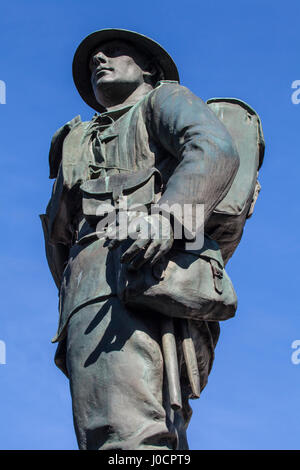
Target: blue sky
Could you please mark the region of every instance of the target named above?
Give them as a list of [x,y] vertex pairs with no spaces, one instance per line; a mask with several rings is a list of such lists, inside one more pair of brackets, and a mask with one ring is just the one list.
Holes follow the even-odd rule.
[[135,30],[151,37],[163,45],[173,57],[179,68],[182,83],[204,100],[216,96],[234,96],[247,102],[261,115],[266,143],[266,154],[260,177],[262,188],[253,218],[248,221],[242,242],[227,267],[240,300],[236,317],[223,323],[213,370],[200,400],[192,402],[194,413],[188,432],[191,449],[299,449],[299,406],[300,366],[291,363],[291,343],[300,337],[299,302],[297,296],[299,289],[299,141],[300,105],[291,104],[292,82],[300,78],[299,56],[300,48],[299,24],[300,6],[299,1],[237,0],[185,1],[171,0],[144,2],[134,0],[109,2],[68,0],[19,1],[9,2],[0,1],[0,80],[6,81],[6,105],[0,104],[1,206],[1,306],[0,339],[6,343],[7,363],[0,366],[0,449],[76,449],[68,381],[54,365],[53,358],[56,347],[49,342],[56,329],[57,315],[57,292],[46,263],[39,214],[43,213],[53,184],[48,178],[48,153],[51,137],[58,127],[78,114],[87,121],[94,113],[81,100],[72,82],[71,63],[76,46],[90,32],[102,28],[117,27]]

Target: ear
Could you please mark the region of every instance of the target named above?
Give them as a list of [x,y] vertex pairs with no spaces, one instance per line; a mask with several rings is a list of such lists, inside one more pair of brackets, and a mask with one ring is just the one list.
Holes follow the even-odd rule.
[[159,71],[155,64],[152,60],[148,60],[143,68],[143,73],[144,79],[146,83],[150,83],[152,85],[156,85],[154,84],[158,81]]
[[153,60],[149,59],[145,59],[143,65],[142,64],[143,73],[148,76],[154,76],[157,71]]
[[151,62],[149,63],[149,67],[148,69],[151,74],[151,75],[155,75],[158,71],[157,68],[153,62]]

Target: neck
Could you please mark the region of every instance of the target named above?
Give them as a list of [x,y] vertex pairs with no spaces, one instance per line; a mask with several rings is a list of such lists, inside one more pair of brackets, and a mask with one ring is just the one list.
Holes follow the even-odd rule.
[[117,85],[117,92],[115,87],[108,87],[104,90],[98,91],[96,98],[99,103],[108,111],[116,110],[125,106],[133,105],[137,102],[153,89],[152,85],[143,82],[142,84],[132,90],[128,90],[128,85],[126,84],[127,90],[122,90],[122,85],[120,84]]

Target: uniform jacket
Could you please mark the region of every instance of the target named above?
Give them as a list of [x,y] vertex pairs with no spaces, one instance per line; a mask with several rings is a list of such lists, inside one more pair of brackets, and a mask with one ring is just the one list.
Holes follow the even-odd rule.
[[227,193],[239,166],[239,158],[231,137],[221,122],[203,101],[186,88],[175,82],[164,82],[160,83],[135,105],[94,116],[90,122],[82,122],[78,116],[58,131],[53,138],[50,153],[50,177],[56,178],[51,199],[46,212],[42,217],[46,243],[47,256],[51,271],[60,291],[60,320],[57,334],[53,341],[61,341],[64,337],[68,320],[82,305],[117,293],[112,265],[117,262],[115,253],[109,252],[102,240],[97,240],[87,244],[74,243],[83,219],[80,184],[90,179],[106,177],[116,173],[130,173],[153,167],[159,170],[163,179],[163,193],[158,204],[204,204],[205,222],[209,220],[213,210]]

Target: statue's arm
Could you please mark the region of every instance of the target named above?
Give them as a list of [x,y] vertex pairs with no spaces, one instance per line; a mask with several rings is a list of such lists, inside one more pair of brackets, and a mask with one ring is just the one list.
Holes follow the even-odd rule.
[[213,210],[224,197],[228,191],[239,166],[239,157],[231,137],[222,123],[203,101],[186,88],[176,84],[165,84],[157,89],[148,104],[151,108],[148,112],[149,119],[148,124],[154,139],[178,160],[178,165],[166,184],[166,188],[158,204],[204,204],[204,223],[208,220]]
[[61,243],[51,243],[49,235],[49,218],[47,214],[40,215],[44,235],[46,256],[48,264],[50,270],[55,283],[58,289],[60,288],[62,276],[65,267],[68,259],[69,253],[69,247]]
[[67,193],[63,187],[61,166],[60,166],[57,177],[54,182],[51,198],[47,206],[45,214],[40,215],[44,237],[47,262],[53,278],[57,287],[60,288],[62,276],[65,267],[68,260],[70,244],[72,240],[72,234],[69,228],[70,226],[70,218],[67,201]]
[[[44,235],[46,256],[51,273],[57,287],[60,288],[62,276],[64,269],[68,260],[70,243],[72,235],[69,229],[70,224],[67,207],[66,198],[67,196],[63,186],[62,169],[61,165],[64,140],[74,126],[81,122],[80,116],[76,116],[75,118],[68,122],[57,131],[52,138],[49,155],[50,178],[55,178],[52,194],[45,214],[40,215]],[[56,230],[52,230],[56,224]]]

